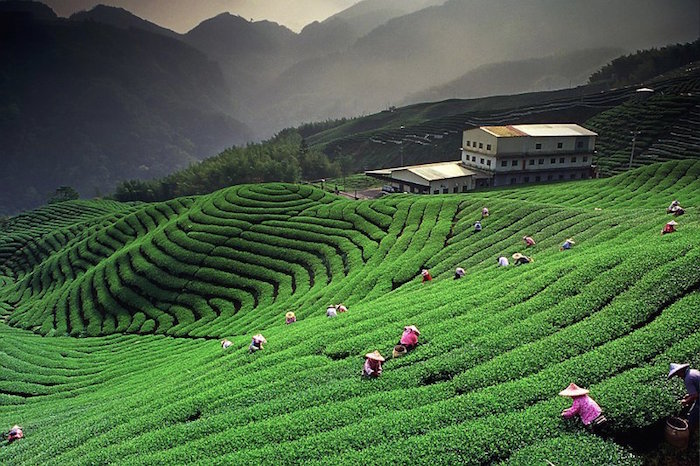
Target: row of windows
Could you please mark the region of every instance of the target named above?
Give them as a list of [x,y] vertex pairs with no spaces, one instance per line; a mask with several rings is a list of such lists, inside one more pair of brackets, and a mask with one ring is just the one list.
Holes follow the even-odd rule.
[[[584,145],[583,141],[577,141],[576,146],[579,150],[580,149],[584,147]],[[542,148],[542,144],[540,143],[536,143],[535,145],[535,149],[537,150],[541,150]],[[557,145],[557,149],[563,149],[563,143],[558,141]]]
[[[551,174],[546,177],[546,181],[553,181],[555,176]],[[530,183],[530,177],[526,175],[523,179],[523,183]],[[534,176],[534,182],[542,182],[541,176]],[[510,184],[517,184],[517,178],[510,178]],[[569,175],[569,179],[573,180],[577,178],[576,174],[573,173]],[[565,175],[559,173],[558,180],[565,180]],[[586,173],[580,173],[580,178],[583,179],[586,177]]]
[[[477,148],[477,143],[479,149],[483,149],[484,144],[480,142],[478,144],[477,141],[466,141],[466,146],[469,147]],[[489,151],[491,150],[491,144],[487,144],[486,146],[486,150]]]
[[[472,141],[466,141],[466,146],[481,149],[483,149],[484,145],[482,142]],[[577,141],[576,146],[579,150],[584,147],[583,141]],[[542,150],[542,144],[540,143],[535,143],[535,150]],[[557,149],[563,149],[563,143],[558,141],[557,145]],[[486,150],[489,151],[491,150],[491,144],[486,144]]]
[[[464,193],[468,192],[468,188],[465,184],[465,186],[462,186],[462,192]],[[457,186],[453,187],[453,193],[457,193],[459,192],[459,188],[460,187]],[[448,194],[449,192],[449,188],[443,188],[442,191],[443,194]],[[440,194],[440,191],[441,190],[437,189],[433,191],[433,194]]]
[[[508,167],[508,161],[504,159],[501,163],[501,167]],[[545,161],[544,157],[537,160],[538,165],[543,165]],[[511,160],[511,166],[518,166],[519,160]],[[554,157],[550,159],[550,164],[556,164],[558,159]],[[566,157],[560,157],[558,162],[562,164],[566,162]],[[528,165],[535,165],[535,159],[528,159]],[[576,163],[578,157],[571,157],[570,160],[571,163]],[[582,162],[587,162],[588,158],[587,156],[582,156]],[[472,157],[472,161],[474,161],[476,157]],[[483,158],[482,161],[483,164]]]
[[[491,160],[489,159],[485,161],[485,159],[484,158],[480,158],[480,164],[483,165],[486,163],[487,166],[491,166]],[[476,162],[476,156],[472,156],[471,159],[472,162]]]

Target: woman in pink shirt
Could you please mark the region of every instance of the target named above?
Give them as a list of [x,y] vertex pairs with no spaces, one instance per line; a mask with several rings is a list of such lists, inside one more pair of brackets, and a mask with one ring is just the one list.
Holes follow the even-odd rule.
[[15,441],[23,438],[23,432],[21,427],[17,425],[14,425],[7,435],[7,439],[8,443],[11,443]]
[[535,242],[533,238],[529,236],[524,236],[523,239],[526,245],[526,247],[530,247],[535,245]]
[[375,378],[380,376],[382,372],[382,368],[381,363],[385,361],[385,360],[377,350],[373,352],[365,354],[366,359],[365,363],[363,367],[362,374],[365,377],[373,377]]
[[400,339],[399,344],[405,346],[407,351],[414,349],[417,345],[420,332],[414,325],[404,327],[404,331]]
[[588,396],[589,390],[579,387],[572,382],[567,388],[559,393],[559,395],[572,398],[573,402],[572,407],[562,411],[561,415],[566,418],[570,418],[576,415],[580,416],[582,423],[587,426],[589,425],[600,416],[602,411],[600,407],[592,398]]

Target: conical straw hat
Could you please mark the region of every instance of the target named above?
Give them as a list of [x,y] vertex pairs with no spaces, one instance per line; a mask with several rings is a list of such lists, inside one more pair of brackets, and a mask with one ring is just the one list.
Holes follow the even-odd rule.
[[292,311],[285,313],[286,318],[289,319],[294,318],[295,316],[294,312],[290,312]]
[[367,353],[365,356],[366,358],[376,360],[380,362],[384,362],[385,358],[381,356],[381,355],[378,350],[373,351],[375,352]]
[[404,327],[404,330],[410,330],[419,335],[421,334],[417,327],[413,325],[409,325],[409,326]]
[[685,368],[689,367],[689,364],[681,364],[671,363],[670,366],[670,370],[668,376],[669,379],[679,371]]
[[560,392],[559,393],[560,396],[568,397],[572,397],[584,395],[590,392],[589,390],[579,387],[575,383],[571,383],[568,387]]
[[512,256],[513,259],[517,260],[523,257],[523,255],[519,253],[514,253]]

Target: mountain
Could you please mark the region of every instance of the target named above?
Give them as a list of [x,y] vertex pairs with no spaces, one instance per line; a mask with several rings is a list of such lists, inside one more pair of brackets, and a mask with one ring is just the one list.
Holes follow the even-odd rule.
[[481,66],[495,63],[571,53],[577,50],[606,47],[630,50],[693,40],[697,37],[698,2],[691,0],[660,1],[656,0],[636,0],[569,2],[549,0],[483,2],[475,0],[453,0],[441,5],[433,6],[392,19],[360,38],[350,47],[336,53],[303,61],[289,68],[257,99],[260,121],[276,121],[282,126],[299,123],[300,115],[307,121],[373,112],[403,100],[408,95],[456,79]]
[[[0,18],[0,62],[4,63],[0,77],[0,140],[3,152],[0,162],[0,212],[10,212],[39,205],[60,185],[70,185],[86,196],[110,192],[118,181],[127,178],[146,178],[161,176],[228,147],[249,140],[249,129],[229,115],[234,105],[219,67],[199,51],[179,41],[137,29],[123,29],[87,21],[73,21],[13,13],[7,4],[0,3],[3,8]],[[42,6],[33,5],[38,11],[46,11]],[[31,4],[19,2],[24,9]]]
[[132,28],[139,29],[173,38],[180,38],[179,34],[173,31],[141,18],[122,8],[103,5],[97,5],[90,10],[78,12],[71,15],[69,19],[73,21],[91,21],[99,23],[106,24],[119,28],[126,29]]
[[601,48],[600,49],[582,50],[560,55],[486,65],[481,66],[459,78],[448,83],[410,95],[403,101],[402,105],[423,102],[444,100],[450,98],[473,98],[486,96],[569,88],[585,84],[590,76],[611,60],[622,54],[623,49]]

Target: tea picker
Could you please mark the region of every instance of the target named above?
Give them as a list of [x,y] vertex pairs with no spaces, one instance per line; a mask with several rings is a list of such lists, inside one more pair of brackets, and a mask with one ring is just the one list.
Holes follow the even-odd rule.
[[509,262],[507,258],[504,256],[500,256],[498,259],[498,266],[501,267],[505,267],[509,266]]
[[479,232],[482,231],[482,226],[480,221],[477,221],[474,225],[474,230],[475,232]]
[[535,242],[533,238],[529,236],[525,236],[522,238],[526,245],[526,247],[530,247],[535,246],[536,243]]
[[700,390],[700,371],[690,368],[688,364],[681,364],[671,363],[669,373],[666,379],[670,379],[675,376],[683,379],[687,394],[679,401],[682,405],[689,408],[687,416],[688,423],[691,429],[698,427],[699,409],[699,405],[698,401]]
[[226,339],[225,339],[221,341],[221,345],[223,349],[226,349],[232,346],[232,342],[230,340]]
[[675,221],[673,220],[666,223],[661,232],[662,237],[663,235],[671,233],[676,232],[676,228],[675,227],[679,224]]
[[253,353],[259,350],[263,350],[263,343],[267,343],[267,341],[263,336],[262,334],[257,334],[252,337],[251,345],[250,343],[249,348],[249,353]]
[[15,441],[23,438],[23,432],[22,428],[18,425],[14,425],[7,434],[7,439],[8,443],[12,443]]
[[290,311],[285,314],[285,324],[291,324],[295,322],[296,322],[296,317],[294,312],[293,312]]
[[432,280],[432,277],[428,269],[423,269],[421,272],[422,280],[423,284],[425,282],[428,282]]
[[517,265],[527,264],[535,261],[531,258],[520,253],[514,253],[512,257],[514,260],[514,264]]
[[393,353],[393,357],[396,358],[405,354],[413,350],[417,346],[418,342],[418,338],[421,334],[417,327],[413,325],[408,326],[404,327],[404,331],[398,343],[394,348]]
[[332,305],[329,305],[326,311],[326,315],[328,318],[332,318],[337,317],[337,311],[336,306]]
[[362,374],[363,377],[370,377],[375,378],[380,376],[382,372],[382,368],[381,363],[385,361],[377,349],[373,352],[365,354],[366,361],[363,367]]
[[460,267],[458,267],[455,269],[455,273],[454,278],[456,280],[461,278],[465,276],[466,273],[464,268]]
[[560,251],[569,250],[575,243],[575,242],[572,237],[565,240],[565,241],[560,248]]
[[489,209],[486,207],[485,206],[482,210],[482,216],[481,214],[482,219],[488,217],[489,215]]
[[562,411],[561,415],[565,418],[571,418],[575,416],[579,416],[583,424],[587,426],[596,427],[602,424],[606,420],[599,405],[588,395],[589,390],[579,387],[572,382],[567,388],[558,393],[561,396],[572,398],[573,402],[571,407]]

